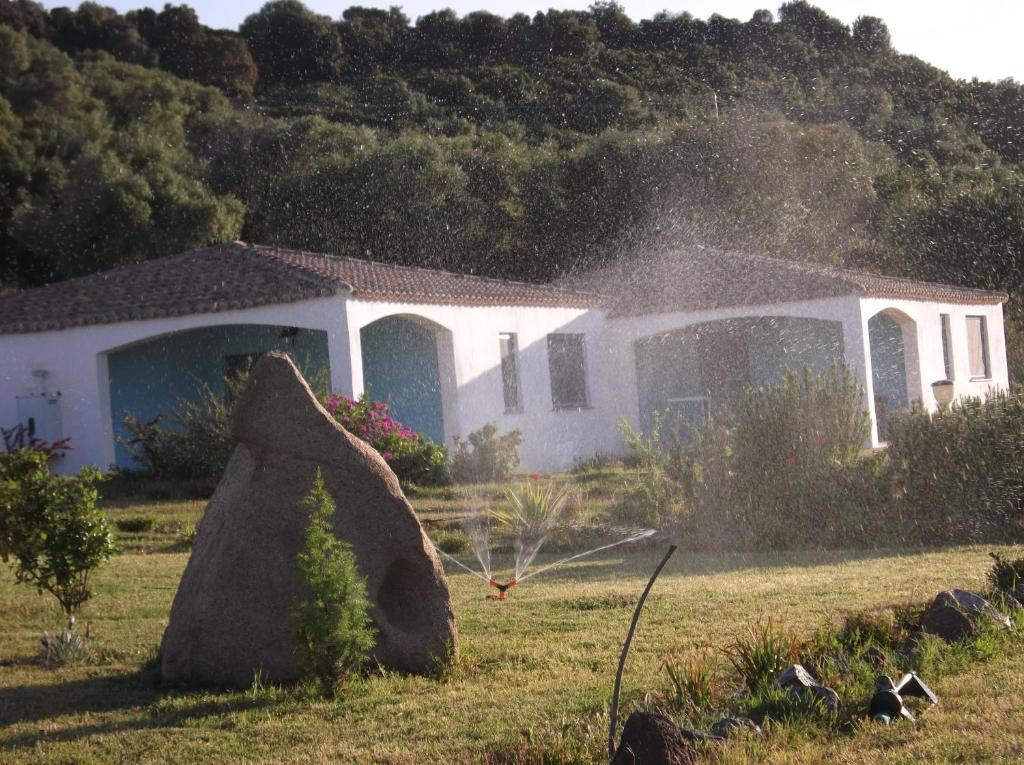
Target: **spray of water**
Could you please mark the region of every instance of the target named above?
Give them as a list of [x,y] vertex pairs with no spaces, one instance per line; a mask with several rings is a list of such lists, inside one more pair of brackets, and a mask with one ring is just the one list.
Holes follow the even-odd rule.
[[647,529],[636,532],[627,537],[611,543],[569,556],[560,559],[517,577],[517,581],[521,582],[557,566],[582,558],[586,556],[624,544],[636,542],[650,537],[656,533],[656,529]]
[[[463,490],[462,496],[468,509],[460,522],[481,570],[477,570],[440,549],[441,555],[459,567],[498,588],[503,600],[505,590],[524,580],[562,564],[614,547],[648,538],[656,532],[652,529],[628,529],[609,527],[605,529],[608,534],[621,537],[615,541],[564,557],[532,571],[528,569],[555,528],[562,525],[562,520],[578,508],[580,501],[578,492],[550,483],[531,482],[523,485],[519,490],[506,492],[508,510],[493,510],[484,496],[476,492]],[[491,528],[492,522],[511,534],[514,552],[513,575],[507,584],[502,585],[494,579],[491,557]]]
[[485,579],[490,579],[492,575],[490,540],[490,527],[493,513],[479,494],[468,495],[470,509],[463,518],[461,524],[463,530],[469,540],[470,546],[479,564]]

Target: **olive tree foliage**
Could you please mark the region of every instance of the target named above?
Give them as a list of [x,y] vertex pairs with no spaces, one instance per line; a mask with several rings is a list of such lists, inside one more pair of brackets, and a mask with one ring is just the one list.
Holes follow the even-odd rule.
[[17,582],[32,584],[41,592],[48,592],[56,598],[71,625],[75,614],[92,595],[91,574],[114,553],[112,535],[105,516],[96,506],[98,495],[95,485],[102,477],[95,469],[85,468],[75,476],[63,478],[51,474],[46,453],[33,449],[22,449],[0,455],[0,559],[12,565]]

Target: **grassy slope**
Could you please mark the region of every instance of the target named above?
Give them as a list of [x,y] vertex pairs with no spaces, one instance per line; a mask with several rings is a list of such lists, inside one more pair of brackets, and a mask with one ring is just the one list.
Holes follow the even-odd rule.
[[[204,761],[479,762],[487,755],[497,762],[522,746],[535,753],[550,747],[585,761],[601,759],[608,698],[617,655],[634,601],[661,551],[610,553],[575,563],[523,584],[502,604],[485,601],[483,582],[457,570],[449,574],[461,638],[461,655],[450,676],[441,680],[384,674],[370,677],[349,699],[336,702],[309,701],[273,688],[255,692],[163,695],[139,670],[155,653],[187,553],[173,551],[173,542],[125,537],[126,548],[166,551],[120,554],[97,576],[97,595],[82,618],[91,620],[101,659],[96,665],[48,670],[28,661],[36,654],[40,628],[60,628],[59,615],[49,600],[0,576],[0,762],[185,762]],[[938,551],[759,555],[697,555],[681,552],[670,562],[645,610],[625,679],[625,710],[668,685],[659,665],[664,655],[723,645],[759,616],[768,615],[795,629],[811,631],[832,613],[923,599],[948,586],[979,586],[988,564],[986,547]],[[899,762],[1006,761],[1020,756],[1024,733],[1024,660],[1017,658],[973,666],[963,675],[933,683],[943,700],[918,728],[867,729],[833,743],[776,731],[767,744],[732,746],[715,757],[729,763],[765,759],[780,762]],[[169,526],[198,514],[201,505],[167,503],[111,511],[114,516],[147,514],[170,519]]]

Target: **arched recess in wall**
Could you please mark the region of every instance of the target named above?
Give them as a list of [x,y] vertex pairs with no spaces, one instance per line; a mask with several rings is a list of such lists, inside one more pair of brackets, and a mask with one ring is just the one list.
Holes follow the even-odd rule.
[[456,432],[454,357],[451,331],[441,325],[416,314],[393,314],[373,321],[360,329],[360,339],[364,388],[372,399],[387,402],[393,418],[438,443],[445,443],[449,434]]
[[920,387],[916,321],[898,309],[891,308],[880,311],[869,318],[868,327],[875,411],[879,438],[884,440],[888,429],[888,423],[895,412],[908,410],[911,402],[920,397]]
[[685,431],[688,425],[700,425],[707,414],[712,411],[726,416],[739,405],[747,389],[781,382],[785,369],[801,370],[807,365],[815,372],[825,371],[844,360],[842,324],[834,320],[784,316],[754,316],[697,323],[638,339],[634,347],[637,372],[640,423],[646,432],[651,428],[654,412],[668,413],[670,427]]
[[147,422],[161,414],[173,426],[173,412],[184,400],[199,401],[205,388],[218,398],[227,395],[226,378],[242,374],[264,353],[275,350],[289,353],[315,391],[325,392],[329,383],[329,362],[326,331],[298,327],[257,324],[225,324],[180,330],[144,338],[109,349],[99,355],[106,361],[99,366],[106,369],[115,462],[119,467],[133,467],[130,453],[118,438],[128,435],[122,420],[129,414]]

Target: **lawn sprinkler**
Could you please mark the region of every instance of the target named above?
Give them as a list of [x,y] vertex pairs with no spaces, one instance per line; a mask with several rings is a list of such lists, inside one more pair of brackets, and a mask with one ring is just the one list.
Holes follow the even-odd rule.
[[506,592],[511,588],[518,584],[517,578],[511,578],[504,584],[502,584],[492,577],[488,583],[499,591],[497,594],[489,594],[485,597],[490,600],[502,601],[506,600]]
[[905,674],[897,684],[888,676],[881,676],[876,679],[875,684],[876,692],[870,702],[868,715],[871,719],[888,725],[892,719],[901,717],[915,723],[914,715],[904,706],[903,696],[914,696],[926,699],[934,705],[938,703],[938,697],[929,689],[914,672]]

